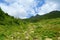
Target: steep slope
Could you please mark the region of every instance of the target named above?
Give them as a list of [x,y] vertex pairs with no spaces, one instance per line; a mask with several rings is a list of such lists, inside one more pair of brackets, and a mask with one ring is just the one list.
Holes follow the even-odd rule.
[[44,15],[38,15],[34,17],[32,17],[28,19],[18,19],[8,15],[8,14],[3,12],[0,7],[0,40],[45,40],[47,38],[55,40],[58,40],[58,37],[60,37],[60,18],[59,14],[60,16],[60,11],[53,11]]
[[12,24],[17,25],[19,25],[19,21],[18,23],[19,19],[14,18],[13,16],[9,16],[8,14],[3,12],[0,7],[0,25],[14,25]]

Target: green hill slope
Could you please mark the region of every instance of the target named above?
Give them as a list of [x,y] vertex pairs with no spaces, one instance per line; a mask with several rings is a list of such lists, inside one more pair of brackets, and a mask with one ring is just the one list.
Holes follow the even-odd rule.
[[[0,7],[0,40],[45,40],[45,39],[49,40],[50,39],[54,40],[58,40],[59,39],[60,40],[59,38],[60,36],[60,11],[53,11],[44,15],[38,15],[34,17],[32,17],[28,19],[19,19],[12,17],[14,16],[9,16],[8,14],[3,12]],[[48,39],[47,39],[47,38],[48,38]]]

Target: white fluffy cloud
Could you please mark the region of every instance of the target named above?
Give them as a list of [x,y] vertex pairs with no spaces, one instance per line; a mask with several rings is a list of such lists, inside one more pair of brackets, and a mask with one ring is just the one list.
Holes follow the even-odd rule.
[[34,7],[36,6],[36,2],[33,0],[24,0],[26,1],[22,0],[6,0],[4,1],[10,4],[8,5],[7,5],[4,3],[0,3],[0,8],[1,6],[2,10],[6,12],[10,15],[21,18],[25,18],[29,16],[29,15],[32,16],[30,15],[35,15],[35,12],[33,8]]
[[[16,17],[23,18],[27,18],[33,15],[33,16],[37,14],[41,15],[45,14],[54,10],[60,10],[60,6],[59,3],[60,5],[60,0],[45,0],[45,3],[43,3],[42,0],[4,0],[5,2],[6,3],[1,2],[0,5],[0,6],[4,12],[6,12],[10,15]],[[42,6],[41,5],[42,2]],[[7,4],[8,4],[8,5],[7,6]]]
[[37,10],[39,11],[38,14],[41,15],[42,15],[50,12],[55,10],[59,10],[60,12],[60,0],[46,0],[44,5]]

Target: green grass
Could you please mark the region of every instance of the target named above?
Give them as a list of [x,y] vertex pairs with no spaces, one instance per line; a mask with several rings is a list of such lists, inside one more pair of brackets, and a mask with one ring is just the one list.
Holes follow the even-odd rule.
[[[34,17],[32,17],[28,19],[23,19],[15,18],[11,16],[9,16],[9,15],[5,13],[0,9],[0,16],[1,14],[0,19],[0,40],[45,40],[45,38],[50,38],[54,40],[58,40],[58,37],[60,37],[60,15],[59,17],[60,13],[59,11],[54,12],[56,11],[51,12],[51,13],[40,16],[39,15]],[[57,14],[54,14],[55,13]],[[53,17],[53,15],[54,15],[54,16]],[[50,16],[51,16],[51,17],[50,18]]]

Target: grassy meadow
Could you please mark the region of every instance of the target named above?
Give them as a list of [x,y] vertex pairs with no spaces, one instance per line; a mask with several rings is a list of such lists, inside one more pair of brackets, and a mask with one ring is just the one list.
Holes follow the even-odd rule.
[[29,19],[24,19],[14,18],[13,16],[9,16],[8,14],[3,12],[0,7],[0,40],[60,40],[60,11],[53,11],[44,15],[36,15],[35,17],[27,18]]

